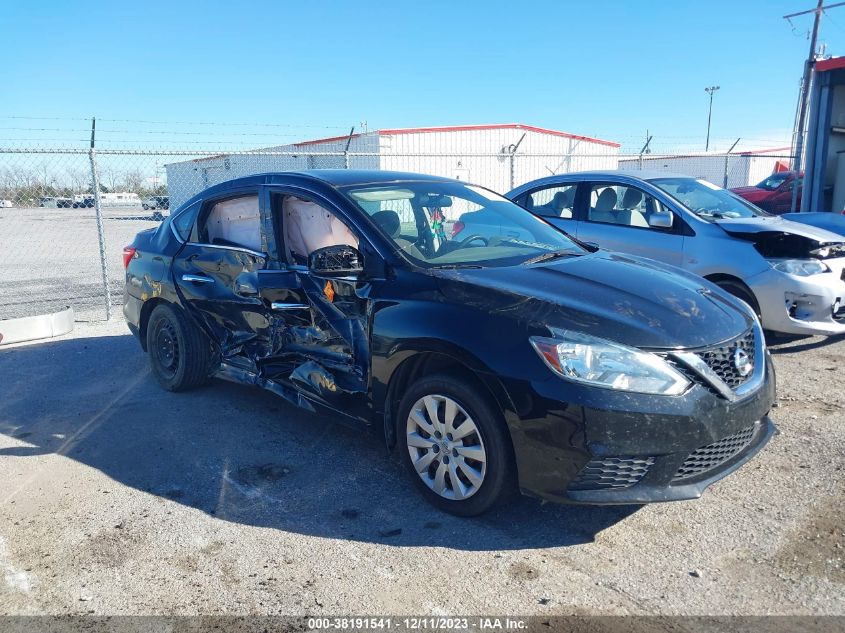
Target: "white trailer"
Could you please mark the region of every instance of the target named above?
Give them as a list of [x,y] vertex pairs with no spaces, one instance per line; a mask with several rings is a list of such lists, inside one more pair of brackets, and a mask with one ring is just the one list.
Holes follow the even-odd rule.
[[705,180],[722,187],[727,188],[755,185],[776,171],[789,168],[789,147],[771,149],[746,151],[729,154],[701,153],[692,153],[681,155],[646,155],[642,157],[627,156],[618,160],[619,169],[623,171],[637,171],[641,170],[662,171],[686,175]]
[[519,184],[547,175],[591,169],[613,169],[617,167],[619,144],[611,141],[520,124],[502,124],[419,128],[385,129],[339,137],[320,139],[237,154],[224,154],[166,165],[171,208],[175,209],[193,195],[214,184],[242,176],[277,171],[323,168],[377,169],[415,172],[450,177],[479,184],[503,193]]

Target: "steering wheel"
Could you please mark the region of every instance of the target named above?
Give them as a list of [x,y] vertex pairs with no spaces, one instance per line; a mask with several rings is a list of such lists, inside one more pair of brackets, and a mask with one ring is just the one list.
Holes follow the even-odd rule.
[[459,248],[463,247],[474,241],[479,240],[483,241],[485,247],[489,244],[489,240],[482,236],[477,234],[473,234],[464,239],[459,242]]

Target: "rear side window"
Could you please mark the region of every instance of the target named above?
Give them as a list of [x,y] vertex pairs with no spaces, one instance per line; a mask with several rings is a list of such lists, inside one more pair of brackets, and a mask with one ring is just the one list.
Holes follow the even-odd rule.
[[572,220],[577,184],[563,185],[550,187],[534,191],[527,195],[525,199],[525,206],[534,213],[541,216],[568,219]]
[[207,214],[199,232],[201,241],[215,245],[243,247],[258,251],[261,251],[261,230],[258,195],[248,195],[220,201],[214,204]]

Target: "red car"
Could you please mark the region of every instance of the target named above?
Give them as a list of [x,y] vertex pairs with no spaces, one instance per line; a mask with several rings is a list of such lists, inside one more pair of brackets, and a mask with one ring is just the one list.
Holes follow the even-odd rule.
[[[796,171],[785,171],[772,174],[763,181],[754,186],[732,188],[731,191],[759,207],[771,213],[780,215],[791,212],[792,192],[796,179]],[[803,173],[798,182],[797,209],[800,209],[803,180]]]

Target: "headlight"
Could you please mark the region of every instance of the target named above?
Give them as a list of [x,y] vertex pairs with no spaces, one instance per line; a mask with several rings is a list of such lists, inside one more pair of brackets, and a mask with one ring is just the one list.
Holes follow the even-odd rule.
[[531,344],[544,361],[555,373],[568,380],[599,387],[631,392],[665,395],[679,395],[691,384],[683,375],[657,355],[577,332],[556,330],[551,328],[554,338],[530,337]]
[[799,276],[809,276],[830,271],[830,269],[825,263],[818,260],[808,259],[769,259],[768,262],[774,269],[784,273]]

